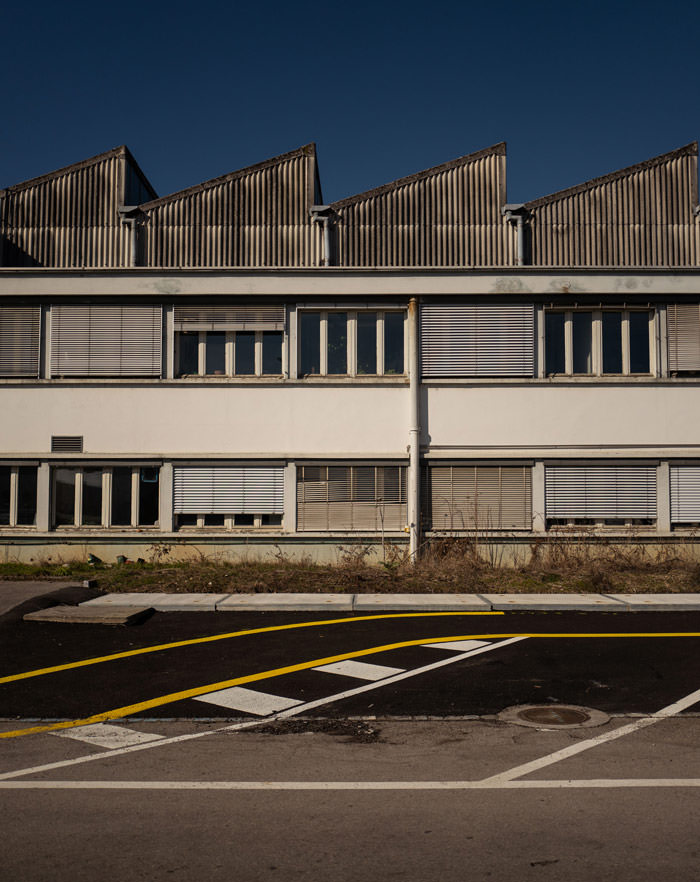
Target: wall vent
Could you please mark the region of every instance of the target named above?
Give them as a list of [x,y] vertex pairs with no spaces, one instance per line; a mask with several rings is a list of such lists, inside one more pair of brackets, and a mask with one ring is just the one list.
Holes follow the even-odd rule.
[[51,452],[60,452],[83,453],[83,436],[51,436]]

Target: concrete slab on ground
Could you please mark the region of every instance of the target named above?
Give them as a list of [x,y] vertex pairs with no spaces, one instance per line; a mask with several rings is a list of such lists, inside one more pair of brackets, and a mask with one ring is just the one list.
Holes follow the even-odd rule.
[[153,593],[111,593],[85,602],[80,606],[98,609],[105,609],[115,606],[148,606],[159,612],[178,611],[215,611],[218,603],[229,596],[224,593],[196,593],[172,594],[163,592]]
[[91,608],[84,605],[73,606],[61,604],[27,614],[23,617],[25,621],[68,624],[97,624],[120,625],[136,624],[152,612],[152,608],[147,606],[121,606],[95,607]]
[[355,594],[354,611],[379,611],[383,610],[422,611],[491,611],[491,605],[488,601],[475,594]]
[[612,594],[608,596],[626,605],[629,610],[642,611],[691,611],[700,609],[700,593],[692,594]]
[[0,585],[0,615],[10,611],[17,606],[31,599],[68,587],[79,587],[81,583],[74,581],[51,582],[47,581],[9,581],[1,580]]
[[626,605],[610,596],[594,594],[536,594],[487,594],[481,595],[490,605],[493,610],[502,611],[524,611],[547,610],[557,611],[561,610],[574,611],[622,611],[628,609]]
[[353,595],[348,594],[344,595],[301,593],[262,594],[232,594],[217,604],[216,609],[222,611],[320,611],[331,610],[337,612],[345,611],[349,612],[353,610]]

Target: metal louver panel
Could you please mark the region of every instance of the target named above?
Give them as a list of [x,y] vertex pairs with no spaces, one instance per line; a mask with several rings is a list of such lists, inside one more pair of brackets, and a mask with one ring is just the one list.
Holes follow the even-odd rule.
[[670,466],[670,489],[671,523],[695,523],[700,522],[700,466]]
[[224,466],[202,467],[198,466],[174,468],[174,513],[182,514],[284,514],[284,471],[283,467],[253,466],[232,467]]
[[39,377],[40,340],[40,307],[1,307],[0,312],[0,377]]
[[398,466],[306,466],[298,468],[297,503],[297,528],[301,531],[401,531],[406,523],[406,503],[405,468]]
[[162,363],[162,311],[160,306],[117,306],[62,305],[51,307],[51,372],[53,376],[160,376]]
[[433,531],[494,530],[530,529],[532,524],[532,505],[531,468],[527,466],[436,466],[429,467],[429,493],[426,497],[426,502],[429,507],[428,520]]
[[422,376],[430,377],[535,376],[535,312],[533,304],[470,304],[453,306],[443,305],[422,305],[420,319]]
[[51,452],[83,452],[83,447],[84,441],[83,436],[51,436]]
[[175,330],[185,331],[206,330],[266,330],[277,331],[285,329],[285,306],[229,306],[227,307],[175,307],[174,314]]
[[617,519],[655,519],[657,513],[656,490],[656,468],[652,466],[549,466],[545,468],[546,518]]
[[687,371],[700,371],[700,304],[674,304],[667,307],[668,325],[668,350],[669,368],[670,372]]

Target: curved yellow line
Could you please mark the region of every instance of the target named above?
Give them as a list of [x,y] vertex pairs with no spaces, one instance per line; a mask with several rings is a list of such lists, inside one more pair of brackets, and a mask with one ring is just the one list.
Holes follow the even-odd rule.
[[165,650],[244,636],[303,628],[317,627],[326,625],[394,618],[454,616],[466,616],[505,615],[500,611],[480,611],[468,612],[395,613],[382,614],[296,623],[237,631],[157,645],[82,660],[0,677],[0,685],[21,680],[130,657]]

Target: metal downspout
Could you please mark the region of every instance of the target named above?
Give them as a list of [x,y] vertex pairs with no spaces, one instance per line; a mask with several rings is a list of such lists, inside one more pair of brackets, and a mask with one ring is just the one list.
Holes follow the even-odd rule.
[[417,560],[420,538],[420,390],[418,336],[418,302],[416,296],[409,299],[408,312],[408,350],[410,407],[409,422],[409,466],[408,497],[409,553],[411,563]]

